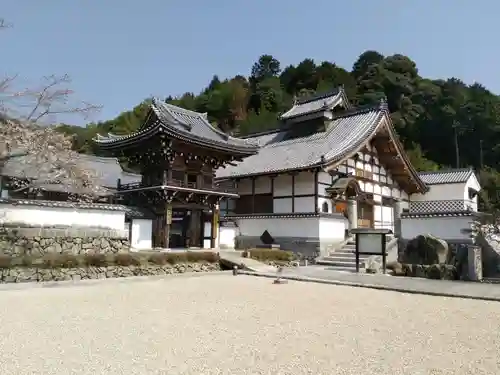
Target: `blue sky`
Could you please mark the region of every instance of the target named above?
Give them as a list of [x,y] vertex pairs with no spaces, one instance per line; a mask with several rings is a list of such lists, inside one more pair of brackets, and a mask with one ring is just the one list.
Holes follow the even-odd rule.
[[73,88],[81,99],[103,105],[103,110],[94,120],[105,120],[131,108],[150,95],[162,97],[181,94],[187,91],[199,92],[215,73],[222,77],[249,74],[252,64],[263,54],[273,54],[283,65],[295,64],[307,57],[320,61],[327,60],[349,69],[359,54],[368,49],[374,49],[386,55],[402,53],[416,61],[421,75],[434,78],[457,77],[469,83],[480,82],[496,93],[500,93],[500,79],[497,68],[499,60],[497,26],[500,3],[489,0],[348,0],[266,0],[241,1],[231,0],[45,0],[0,0],[2,7],[0,15],[15,27],[2,33],[0,43],[2,50],[2,74],[18,74],[26,82],[34,82],[43,75],[68,73],[73,79]]

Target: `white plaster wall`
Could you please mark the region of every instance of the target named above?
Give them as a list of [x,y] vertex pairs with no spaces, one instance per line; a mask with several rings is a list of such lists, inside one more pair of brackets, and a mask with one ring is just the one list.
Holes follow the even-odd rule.
[[152,249],[152,220],[142,219],[133,219],[131,225],[131,248],[139,250],[145,250]]
[[294,237],[317,238],[319,237],[319,218],[315,217],[295,218],[289,218],[278,217],[274,218],[243,218],[237,219],[239,234],[243,236],[252,236],[259,237],[266,230],[274,237]]
[[320,241],[335,242],[340,242],[344,240],[345,236],[345,231],[348,227],[348,223],[347,219],[343,218],[329,218],[321,217],[319,220],[319,233]]
[[[204,225],[204,237],[211,237],[212,223],[210,222],[205,222]],[[211,240],[209,239],[204,239],[203,242],[203,248],[206,249],[210,249],[211,247]]]
[[466,183],[457,183],[455,184],[447,184],[429,185],[429,191],[424,194],[415,194],[411,195],[411,201],[432,201],[455,200],[464,200],[466,188]]
[[290,175],[284,174],[280,174],[275,178],[274,183],[274,195],[275,197],[280,196],[288,196],[292,195],[292,176]]
[[469,235],[461,233],[461,230],[466,228],[470,229],[472,225],[472,217],[462,216],[458,217],[442,217],[420,218],[401,218],[402,238],[407,239],[411,239],[419,235],[430,234],[436,237],[448,240],[470,240]]
[[121,211],[94,209],[81,209],[65,207],[46,207],[23,205],[0,204],[0,223],[17,223],[36,226],[72,226],[95,227],[117,230],[124,230],[125,218],[125,213]]
[[315,176],[313,172],[300,172],[294,177],[295,183],[295,195],[299,195],[314,194],[315,190],[314,183],[314,176]]
[[234,249],[235,247],[235,240],[237,233],[237,228],[235,227],[225,227],[221,226],[219,229],[219,233],[217,242],[219,247],[223,249]]
[[[319,172],[318,173],[318,182],[323,184],[331,184],[332,180],[332,176],[326,172],[322,171],[321,171]],[[324,187],[324,185],[319,185],[322,186]],[[322,194],[321,192],[320,194]]]
[[279,199],[274,199],[273,202],[273,213],[291,213],[292,211],[292,198],[281,198]]
[[294,199],[294,212],[299,213],[307,213],[314,212],[315,210],[315,198],[313,197],[299,197]]
[[464,191],[464,198],[467,203],[466,204],[466,209],[470,204],[472,211],[477,211],[478,209],[478,195],[471,199],[469,197],[469,189],[473,189],[474,191],[479,192],[481,189],[479,182],[474,174],[473,173],[466,183]]

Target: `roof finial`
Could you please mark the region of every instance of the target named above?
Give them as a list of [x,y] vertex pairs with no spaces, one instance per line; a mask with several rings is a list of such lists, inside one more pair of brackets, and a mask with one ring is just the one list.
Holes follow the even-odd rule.
[[298,104],[298,99],[296,94],[294,94],[293,99],[293,104],[294,106]]

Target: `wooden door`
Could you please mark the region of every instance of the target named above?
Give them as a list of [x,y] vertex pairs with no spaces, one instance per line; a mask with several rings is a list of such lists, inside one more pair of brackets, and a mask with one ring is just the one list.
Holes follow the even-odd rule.
[[373,228],[374,220],[374,210],[373,205],[365,202],[361,202],[358,207],[358,227],[361,228]]

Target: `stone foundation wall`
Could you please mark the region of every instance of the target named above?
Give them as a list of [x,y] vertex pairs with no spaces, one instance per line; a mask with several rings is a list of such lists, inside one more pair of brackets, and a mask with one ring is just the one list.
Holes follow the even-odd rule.
[[139,276],[150,276],[174,274],[192,272],[208,272],[221,270],[219,263],[190,263],[186,264],[167,265],[159,266],[154,265],[136,266],[120,266],[98,267],[65,268],[49,269],[45,268],[23,267],[4,269],[0,269],[0,283],[44,282],[55,281],[83,280],[88,279],[100,279]]
[[6,254],[14,256],[35,255],[44,255],[48,253],[60,253],[79,254],[92,252],[103,253],[129,252],[130,245],[127,231],[106,230],[102,229],[82,228],[42,228],[20,227],[2,227],[0,230],[0,254]]

